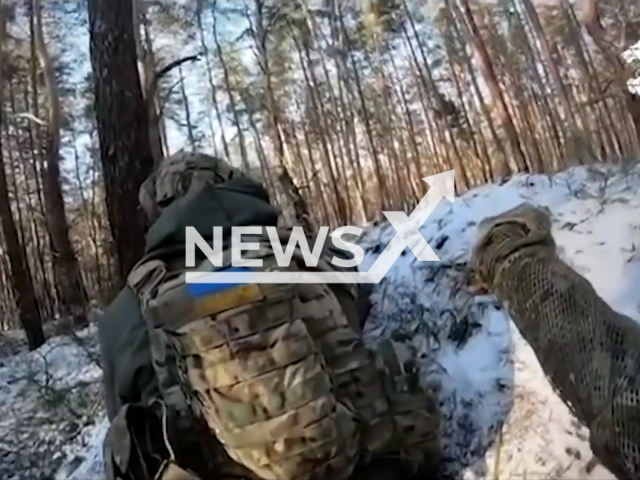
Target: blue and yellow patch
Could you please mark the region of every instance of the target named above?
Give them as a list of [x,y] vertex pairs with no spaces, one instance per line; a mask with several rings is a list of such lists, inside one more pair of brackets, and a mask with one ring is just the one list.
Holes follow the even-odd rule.
[[[263,297],[261,289],[257,284],[251,283],[240,284],[236,283],[212,282],[203,283],[191,283],[187,284],[187,295],[193,300],[193,304],[194,313],[199,316],[210,316],[248,303],[252,303],[261,300]],[[250,274],[252,270],[245,267],[229,267],[223,272],[238,272]]]

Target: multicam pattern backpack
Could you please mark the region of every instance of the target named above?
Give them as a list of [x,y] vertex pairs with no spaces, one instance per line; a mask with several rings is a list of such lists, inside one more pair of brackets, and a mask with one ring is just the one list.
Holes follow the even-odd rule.
[[[405,376],[401,365],[389,346],[382,355],[367,349],[349,323],[343,308],[331,288],[325,284],[187,284],[183,256],[170,262],[159,258],[145,258],[135,267],[129,278],[129,284],[141,298],[143,313],[151,331],[155,364],[164,397],[175,408],[187,405],[196,416],[203,419],[231,459],[265,480],[347,479],[358,463],[383,454],[400,455],[416,468],[427,459],[437,460],[439,452],[439,417],[435,401]],[[267,237],[256,237],[262,248],[250,252],[252,257],[263,259],[261,271],[306,269],[300,249],[295,251],[291,267],[279,267]],[[231,267],[229,262],[221,269],[204,260],[194,271],[213,271]],[[319,260],[318,270],[336,270],[328,258]],[[281,240],[286,244],[288,232],[280,229]]]

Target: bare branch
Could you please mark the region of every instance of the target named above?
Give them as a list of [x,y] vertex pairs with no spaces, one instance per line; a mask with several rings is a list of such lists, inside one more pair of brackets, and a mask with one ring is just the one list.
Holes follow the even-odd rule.
[[150,84],[147,92],[145,98],[149,99],[154,98],[157,90],[158,85],[160,80],[165,76],[172,70],[185,63],[199,60],[201,56],[201,53],[197,53],[199,54],[189,56],[179,59],[173,61],[155,73],[153,78]]
[[178,81],[174,82],[167,90],[165,95],[160,99],[158,103],[159,105],[158,118],[162,118],[164,114],[164,110],[168,102],[168,100],[171,95],[175,89],[180,83],[179,79]]
[[41,126],[47,126],[47,122],[40,119],[31,113],[27,112],[23,112],[25,113],[21,113],[10,115],[9,114],[9,118],[16,119],[24,118],[33,122]]

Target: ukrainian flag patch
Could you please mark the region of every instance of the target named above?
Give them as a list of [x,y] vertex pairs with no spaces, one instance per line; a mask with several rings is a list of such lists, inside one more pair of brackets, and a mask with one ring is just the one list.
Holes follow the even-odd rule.
[[[187,289],[187,294],[193,301],[194,313],[199,316],[210,316],[249,303],[253,303],[262,299],[263,297],[260,287],[254,283],[231,283],[210,281],[205,283],[190,283],[186,285]],[[235,272],[246,273],[249,280],[252,270],[246,267],[230,267],[220,272]]]

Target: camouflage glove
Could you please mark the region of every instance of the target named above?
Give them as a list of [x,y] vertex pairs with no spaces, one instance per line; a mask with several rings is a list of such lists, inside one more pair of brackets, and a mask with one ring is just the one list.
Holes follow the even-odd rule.
[[130,404],[124,406],[115,417],[106,437],[104,447],[104,455],[108,480],[201,480],[195,474],[184,469],[177,465],[173,451],[168,440],[166,424],[166,410],[160,413],[154,408],[141,405]]

